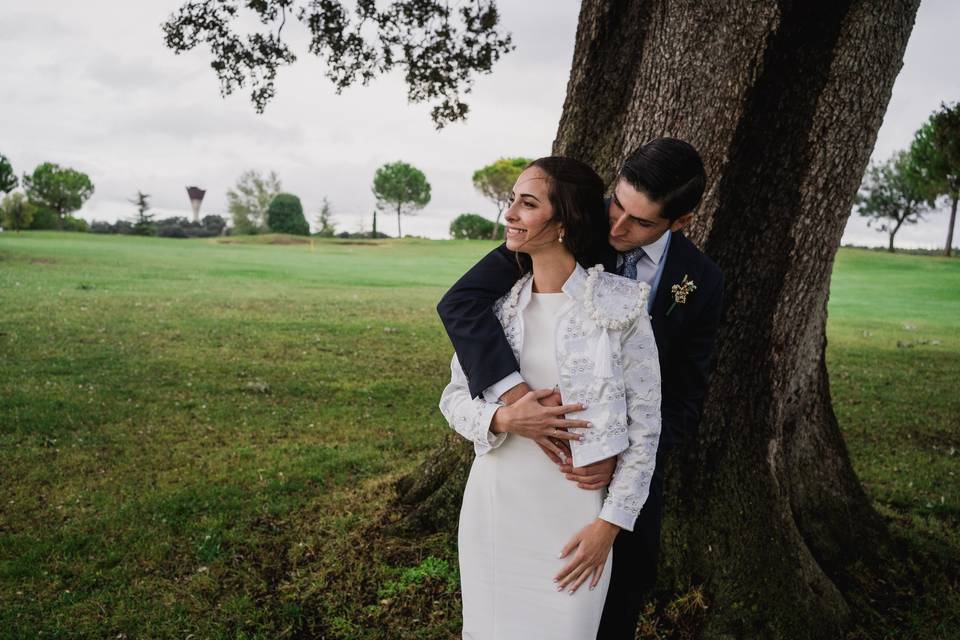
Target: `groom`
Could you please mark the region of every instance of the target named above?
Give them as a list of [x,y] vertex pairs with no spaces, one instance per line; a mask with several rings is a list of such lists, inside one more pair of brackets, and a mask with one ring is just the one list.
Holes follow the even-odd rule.
[[[638,148],[623,162],[608,206],[610,250],[605,261],[607,268],[625,277],[648,282],[651,286],[648,307],[660,361],[662,388],[662,423],[656,466],[648,497],[632,532],[622,530],[615,541],[611,579],[597,640],[633,639],[641,605],[654,586],[659,551],[664,481],[664,456],[696,431],[707,386],[712,352],[722,309],[723,277],[718,267],[682,234],[681,229],[689,223],[705,189],[706,177],[701,157],[689,143],[673,138],[658,138]],[[502,244],[469,270],[443,297],[437,308],[468,379],[471,395],[498,398],[508,406],[530,391],[520,375],[518,363],[493,312],[492,304],[509,290],[519,277],[515,256]],[[615,457],[584,468],[573,468],[544,448],[569,479],[585,489],[601,489],[610,483],[616,463]],[[553,443],[563,448],[565,441],[558,440]]]

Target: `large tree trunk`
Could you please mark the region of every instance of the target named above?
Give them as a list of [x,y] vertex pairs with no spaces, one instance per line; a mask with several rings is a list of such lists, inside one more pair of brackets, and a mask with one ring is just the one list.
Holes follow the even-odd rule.
[[958,199],[960,199],[960,194],[954,193],[952,196],[952,205],[947,237],[945,251],[945,256],[949,258],[952,254],[952,248],[956,216],[958,204]]
[[904,214],[902,218],[898,219],[895,226],[889,233],[889,238],[888,251],[893,254],[895,251],[894,239],[896,234],[899,230],[904,222],[910,217],[911,213],[908,212]]
[[503,207],[498,208],[498,212],[493,229],[493,231],[490,239],[493,240],[497,239],[498,235],[499,225],[499,221],[502,215],[503,211]]
[[[723,268],[727,284],[725,312],[717,349],[717,362],[699,433],[668,461],[660,583],[669,589],[701,584],[712,602],[705,637],[840,638],[849,623],[850,568],[859,562],[877,563],[887,552],[888,534],[854,474],[832,407],[824,356],[827,301],[833,260],[901,64],[919,0],[876,0],[871,2],[614,0],[583,0],[571,78],[554,152],[586,160],[612,183],[619,162],[637,145],[664,134],[690,140],[703,155],[710,179],[704,201],[688,234]],[[454,513],[459,494],[449,486],[462,481],[463,447],[441,455],[448,467],[432,458],[426,472],[399,485],[408,502],[422,504],[412,512],[411,527],[431,521],[425,513]],[[449,483],[426,474],[452,472]],[[456,518],[431,525],[454,527]]]

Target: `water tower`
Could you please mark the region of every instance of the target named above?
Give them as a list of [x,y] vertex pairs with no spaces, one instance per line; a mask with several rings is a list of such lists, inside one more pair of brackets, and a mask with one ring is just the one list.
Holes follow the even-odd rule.
[[201,204],[205,194],[205,190],[199,188],[194,186],[186,187],[193,211],[193,221],[198,224],[199,221],[199,213]]

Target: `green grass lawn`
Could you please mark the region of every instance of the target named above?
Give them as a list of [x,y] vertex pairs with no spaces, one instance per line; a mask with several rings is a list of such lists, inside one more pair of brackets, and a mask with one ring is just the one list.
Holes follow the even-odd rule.
[[[193,638],[382,637],[382,629],[364,630],[392,614],[410,619],[395,637],[446,638],[458,630],[456,559],[452,541],[441,535],[420,542],[417,552],[376,567],[357,567],[359,579],[376,581],[378,601],[361,603],[328,589],[349,554],[350,530],[383,505],[389,480],[410,469],[447,429],[437,409],[438,396],[449,375],[451,349],[434,310],[440,294],[493,243],[413,240],[374,242],[318,241],[312,244],[270,244],[270,238],[238,243],[45,232],[0,235],[0,637]],[[960,561],[960,393],[960,260],[841,249],[831,289],[828,356],[834,403],[857,471],[881,512],[916,544],[954,564]],[[920,599],[902,637],[942,637],[960,633],[957,596],[933,592],[943,612],[939,620]]]

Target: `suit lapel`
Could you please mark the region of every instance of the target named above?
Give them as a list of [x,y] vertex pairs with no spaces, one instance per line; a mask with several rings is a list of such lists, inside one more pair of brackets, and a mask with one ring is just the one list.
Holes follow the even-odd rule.
[[688,261],[691,245],[690,241],[679,231],[673,234],[666,258],[666,263],[657,290],[651,315],[651,324],[658,347],[663,350],[663,343],[668,337],[668,328],[675,320],[676,308],[670,316],[665,315],[673,300],[671,289],[673,285],[680,282],[689,269]]

